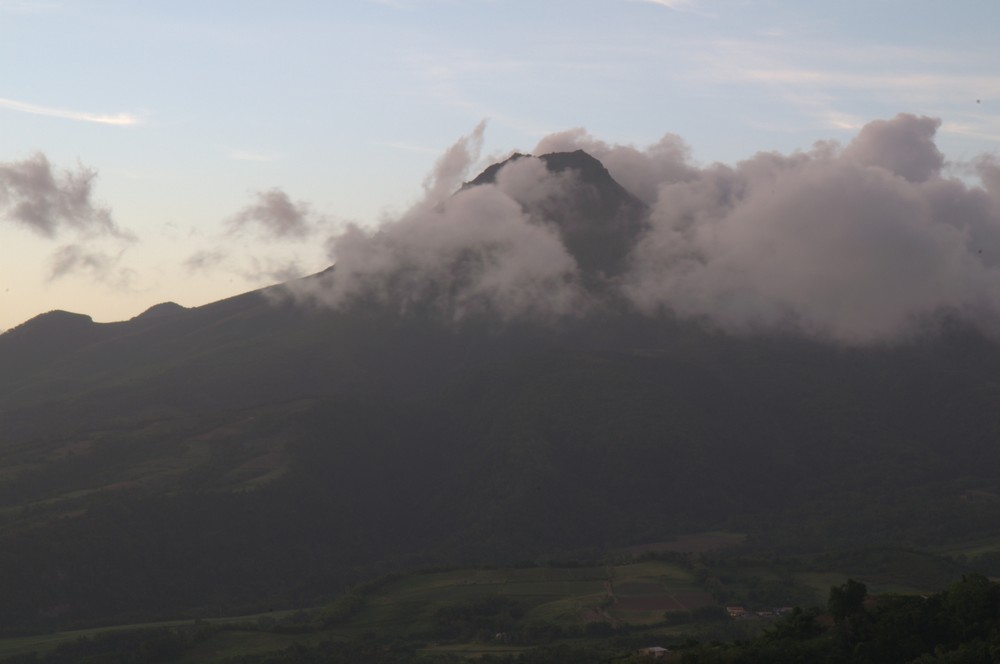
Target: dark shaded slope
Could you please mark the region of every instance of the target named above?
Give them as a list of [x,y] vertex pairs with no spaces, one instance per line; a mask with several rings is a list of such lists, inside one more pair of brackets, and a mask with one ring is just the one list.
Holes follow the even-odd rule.
[[[59,625],[110,617],[162,616],[193,608],[205,613],[318,601],[352,581],[393,567],[456,562],[508,562],[632,544],[714,527],[749,529],[752,543],[803,548],[892,542],[920,543],[996,533],[1000,517],[1000,347],[964,329],[896,348],[846,349],[790,338],[731,337],[688,323],[610,311],[552,325],[472,319],[454,325],[419,311],[404,315],[364,302],[346,311],[314,310],[280,297],[280,286],[189,309],[165,304],[127,322],[98,325],[85,316],[55,311],[0,337],[0,584],[7,600],[0,608],[0,625]],[[550,169],[579,171],[579,198],[542,216],[559,227],[594,284],[613,274],[641,227],[644,210],[583,152],[543,156]]]
[[[30,485],[60,500],[7,514],[0,528],[0,583],[19,592],[7,624],[24,615],[36,621],[56,606],[67,606],[65,620],[97,616],[165,614],[192,606],[264,607],[267,603],[308,602],[341,590],[346,582],[395,567],[456,562],[504,562],[637,543],[714,527],[752,528],[753,541],[803,547],[932,541],[987,533],[1000,515],[996,503],[968,499],[997,492],[1000,451],[994,377],[1000,369],[1000,352],[983,340],[960,334],[933,343],[892,350],[847,351],[817,344],[720,337],[690,326],[634,320],[630,347],[592,346],[600,320],[558,336],[522,337],[523,346],[412,321],[403,326],[421,358],[402,365],[401,338],[387,332],[370,346],[354,341],[355,361],[384,377],[362,389],[315,395],[290,407],[212,408],[183,410],[161,437],[144,425],[96,435],[78,428],[62,442],[93,441],[89,452],[40,465]],[[139,480],[121,489],[112,485],[173,447],[205,450],[209,456],[174,479]],[[247,459],[242,448],[253,440],[286,456],[285,474],[252,486],[233,484],[232,471]],[[266,377],[249,371],[238,379],[259,381],[248,393],[261,394]],[[395,345],[387,364],[361,359]],[[425,375],[419,368],[429,361],[450,370]],[[247,324],[239,315],[218,326]],[[325,332],[343,333],[331,318]],[[31,558],[31,571],[14,563]],[[58,477],[62,467],[78,471]]]

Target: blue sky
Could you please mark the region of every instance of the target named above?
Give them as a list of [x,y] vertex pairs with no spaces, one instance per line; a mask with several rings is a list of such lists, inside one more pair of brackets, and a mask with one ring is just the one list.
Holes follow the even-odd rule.
[[42,154],[53,176],[88,180],[88,210],[111,224],[54,220],[46,232],[12,212],[12,190],[0,191],[0,330],[54,308],[88,313],[100,321],[126,319],[166,299],[191,307],[264,285],[284,276],[321,270],[330,261],[319,235],[270,232],[233,223],[271,192],[331,234],[349,221],[371,226],[407,208],[420,196],[422,182],[446,148],[486,119],[483,163],[514,150],[529,151],[547,134],[579,127],[607,143],[648,146],[670,132],[685,139],[697,164],[734,163],[764,149],[788,153],[828,139],[848,142],[867,121],[907,112],[942,119],[936,142],[961,177],[965,161],[1000,151],[1000,5],[993,1],[876,0],[811,3],[788,0],[439,0],[240,1],[0,0],[0,173],[20,174]]

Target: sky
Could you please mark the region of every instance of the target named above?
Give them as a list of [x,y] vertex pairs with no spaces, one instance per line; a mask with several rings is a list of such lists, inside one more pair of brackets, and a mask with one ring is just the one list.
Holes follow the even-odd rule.
[[[195,306],[325,268],[354,246],[364,256],[363,233],[410,218],[435,187],[451,185],[512,152],[559,145],[632,146],[647,152],[670,135],[686,147],[685,164],[708,174],[716,163],[736,166],[766,153],[805,154],[819,141],[835,141],[868,165],[879,160],[861,154],[882,139],[857,139],[863,127],[904,114],[937,120],[903,122],[915,141],[933,140],[944,161],[924,152],[934,173],[978,188],[976,164],[1000,151],[1000,5],[992,0],[875,0],[811,3],[789,0],[443,0],[236,1],[0,0],[0,329],[8,329],[42,312],[59,309],[89,314],[97,321],[125,320],[162,301]],[[449,148],[468,135],[478,141],[455,178],[438,177]]]

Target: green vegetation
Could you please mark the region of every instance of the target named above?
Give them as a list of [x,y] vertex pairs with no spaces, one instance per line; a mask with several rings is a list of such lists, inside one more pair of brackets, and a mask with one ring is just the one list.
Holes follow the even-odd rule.
[[[323,629],[401,630],[408,635],[482,631],[484,620],[553,625],[569,632],[592,625],[678,628],[706,621],[714,604],[762,607],[823,605],[828,588],[850,575],[875,592],[936,592],[964,573],[1000,574],[1000,417],[1000,345],[962,328],[893,348],[847,349],[801,340],[725,336],[692,324],[608,310],[583,322],[502,325],[475,316],[453,325],[417,309],[404,316],[366,303],[344,311],[311,311],[253,293],[207,306],[105,326],[71,314],[42,317],[0,338],[0,634],[20,635],[181,618],[191,620],[327,605]],[[465,607],[467,618],[434,614],[442,606],[418,588],[406,602],[343,594],[364,580],[420,568],[522,567],[534,574],[573,560],[615,564],[647,551],[674,571],[641,573],[645,563],[607,579],[583,563],[572,576],[496,582],[508,604],[479,606],[471,585],[445,602]],[[590,606],[601,620],[578,618]]]
[[830,616],[835,623],[832,627],[824,626],[818,610],[798,610],[763,634],[747,643],[696,647],[685,651],[681,660],[690,664],[752,662],[771,663],[788,662],[869,663],[874,664],[952,662],[994,662],[1000,655],[1000,586],[979,575],[967,575],[944,591],[928,596],[887,594],[868,598],[865,585],[852,579],[831,589],[829,600]]
[[[7,664],[61,664],[65,662],[179,662],[187,664],[263,664],[324,662],[453,663],[472,659],[499,664],[570,662],[644,662],[642,650],[655,645],[668,648],[685,663],[812,662],[878,664],[948,662],[992,662],[1000,653],[1000,585],[976,574],[966,575],[941,592],[919,595],[888,593],[870,596],[865,583],[852,578],[828,588],[825,606],[798,607],[762,616],[753,611],[732,620],[718,604],[706,604],[690,611],[683,621],[672,611],[663,612],[658,623],[617,618],[634,612],[614,608],[630,599],[660,597],[692,583],[691,569],[705,563],[696,553],[675,561],[649,560],[611,566],[469,569],[385,576],[358,586],[325,608],[207,621],[177,622],[0,640],[0,662]],[[575,594],[600,587],[605,593]]]

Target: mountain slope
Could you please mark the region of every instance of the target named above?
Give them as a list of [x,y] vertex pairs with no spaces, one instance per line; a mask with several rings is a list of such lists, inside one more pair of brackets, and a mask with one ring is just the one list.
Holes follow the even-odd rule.
[[[800,339],[726,335],[667,317],[646,317],[608,305],[586,317],[545,323],[474,318],[454,323],[431,313],[363,302],[337,311],[299,304],[282,285],[187,310],[167,303],[124,323],[99,324],[79,314],[50,312],[0,336],[0,586],[8,589],[0,613],[0,628],[253,608],[318,601],[356,579],[388,569],[457,562],[503,562],[600,550],[718,526],[747,530],[756,546],[812,549],[880,542],[923,544],[996,534],[1000,516],[999,347],[957,326],[937,337],[894,347],[847,349]],[[598,293],[642,228],[644,211],[586,154],[542,156],[550,170],[575,170],[591,217],[575,218],[572,204],[545,218],[560,228]],[[473,180],[471,187],[496,181],[498,167]],[[624,237],[620,246],[600,241],[602,232]],[[336,272],[309,278],[321,288]]]
[[[549,172],[557,174],[571,173],[575,176],[570,187],[536,205],[541,216],[557,227],[562,241],[586,276],[616,276],[624,270],[629,252],[645,228],[645,218],[648,213],[647,206],[617,183],[600,161],[581,150],[568,153],[555,153],[538,156]],[[500,172],[508,165],[532,156],[516,154],[505,161],[491,166],[465,186],[469,187],[495,183]]]

